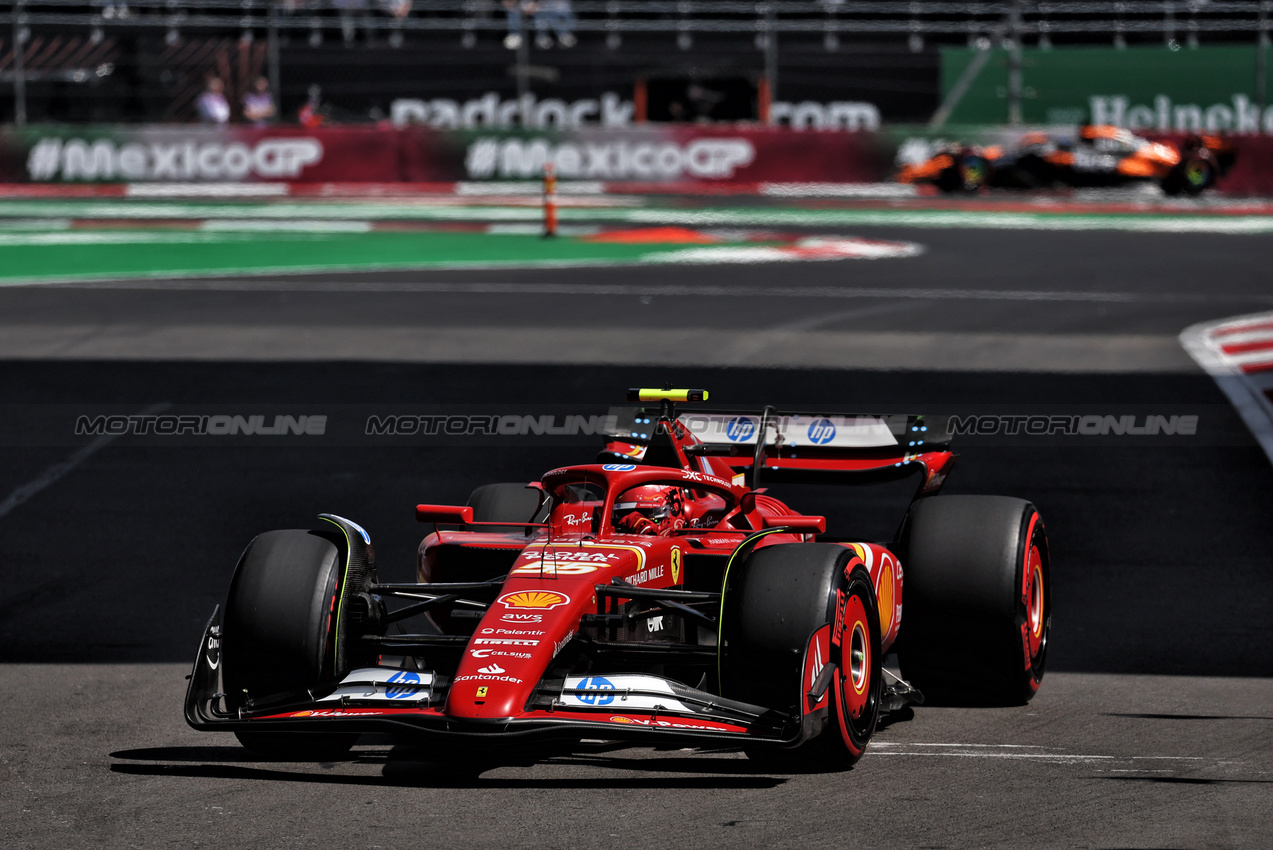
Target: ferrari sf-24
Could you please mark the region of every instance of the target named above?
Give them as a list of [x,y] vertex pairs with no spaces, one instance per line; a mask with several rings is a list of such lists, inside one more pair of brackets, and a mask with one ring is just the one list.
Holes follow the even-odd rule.
[[[740,748],[751,758],[832,769],[849,768],[863,755],[882,715],[933,697],[1019,705],[1035,695],[1044,674],[1050,624],[1049,551],[1043,523],[1033,504],[1011,497],[938,494],[955,461],[940,420],[920,415],[861,415],[685,409],[709,396],[702,390],[633,390],[596,462],[550,470],[539,481],[482,485],[463,505],[418,504],[415,518],[431,528],[420,545],[414,583],[381,582],[368,532],[351,520],[324,513],[314,529],[268,531],[251,540],[237,564],[224,607],[215,609],[201,639],[185,702],[185,718],[195,729],[230,731],[257,753],[321,759],[347,751],[364,732],[414,736],[448,746],[517,745],[537,739],[593,739]],[[770,490],[788,481],[854,485],[914,478],[915,492],[891,540],[828,538],[825,517],[797,513]],[[897,652],[901,677],[881,667],[890,652]]]

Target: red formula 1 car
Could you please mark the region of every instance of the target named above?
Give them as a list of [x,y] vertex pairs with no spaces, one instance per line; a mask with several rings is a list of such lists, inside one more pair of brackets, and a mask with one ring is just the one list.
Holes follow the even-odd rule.
[[[684,742],[742,747],[750,756],[845,768],[862,756],[882,713],[934,695],[1018,704],[1031,698],[1043,677],[1050,619],[1049,558],[1043,524],[1032,504],[1008,497],[936,495],[954,463],[939,420],[912,415],[870,416],[675,410],[674,404],[707,399],[704,390],[633,390],[629,398],[649,406],[624,409],[598,462],[552,470],[532,484],[493,484],[478,488],[465,506],[418,505],[416,518],[434,527],[420,545],[416,583],[380,583],[368,534],[350,520],[324,514],[319,529],[266,532],[249,543],[235,571],[224,610],[215,611],[202,638],[186,698],[185,717],[196,729],[232,731],[254,751],[321,757],[350,748],[362,732],[397,732],[473,744],[546,738]],[[825,538],[825,517],[798,514],[762,486],[797,479],[849,485],[910,477],[918,487],[895,538],[886,542]],[[884,671],[881,660],[895,650],[904,680]]]
[[1016,189],[1063,187],[1109,187],[1141,182],[1155,182],[1167,195],[1196,195],[1209,188],[1231,168],[1236,155],[1232,143],[1216,136],[1192,136],[1179,146],[1171,143],[1150,141],[1119,127],[1100,125],[1081,126],[1074,137],[1053,136],[1038,131],[1027,133],[1013,146],[941,145],[923,162],[905,164],[898,173],[898,182],[931,184],[945,192],[974,192],[986,187]]

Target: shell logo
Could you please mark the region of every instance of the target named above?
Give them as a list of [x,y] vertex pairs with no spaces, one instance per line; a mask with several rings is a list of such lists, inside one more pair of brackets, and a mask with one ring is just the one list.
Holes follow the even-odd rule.
[[631,724],[636,722],[630,718],[622,716],[612,716],[610,719],[611,722],[627,724]]
[[886,637],[893,625],[895,615],[894,600],[895,579],[892,560],[882,561],[877,589],[878,610],[881,622],[881,636]]
[[293,717],[298,717],[296,718],[309,716],[314,712],[306,710],[307,711],[303,711],[297,712],[291,715]]
[[550,609],[570,603],[569,597],[560,593],[549,591],[520,591],[501,596],[497,601],[509,608],[532,609]]

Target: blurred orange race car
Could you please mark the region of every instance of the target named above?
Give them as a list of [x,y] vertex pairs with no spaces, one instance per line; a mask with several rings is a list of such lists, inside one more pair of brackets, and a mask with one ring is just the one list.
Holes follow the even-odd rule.
[[1231,167],[1236,156],[1231,142],[1216,136],[1191,136],[1181,145],[1147,140],[1119,127],[1103,125],[1081,126],[1075,138],[1062,138],[1035,131],[1025,134],[1014,147],[942,144],[923,162],[904,165],[897,178],[901,183],[932,184],[945,192],[974,192],[984,187],[1003,188],[1106,187],[1144,181],[1156,181],[1167,195],[1195,195],[1214,185]]

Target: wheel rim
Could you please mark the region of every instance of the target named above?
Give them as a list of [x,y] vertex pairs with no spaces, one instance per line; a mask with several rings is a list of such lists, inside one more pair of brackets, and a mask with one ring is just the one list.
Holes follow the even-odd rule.
[[1209,167],[1206,163],[1199,161],[1195,161],[1188,164],[1185,169],[1185,175],[1190,184],[1195,187],[1201,187],[1207,182],[1209,171]]
[[860,623],[855,625],[850,644],[850,677],[855,692],[861,692],[865,690],[868,671],[867,666],[869,649],[867,648],[865,633]]
[[980,187],[986,180],[986,163],[982,158],[975,156],[969,156],[963,161],[960,168],[963,181],[966,188],[973,189]]
[[850,569],[846,569],[847,587],[835,590],[831,660],[838,666],[833,681],[834,722],[838,726],[838,742],[849,763],[855,762],[863,753],[875,729],[879,713],[881,692],[880,644],[880,624],[870,577],[864,565],[859,562]]
[[1032,659],[1038,655],[1043,643],[1045,624],[1044,586],[1041,557],[1037,546],[1032,546],[1030,551],[1027,574],[1027,584],[1026,588],[1028,641],[1030,655]]
[[854,595],[849,597],[846,603],[845,620],[853,624],[846,645],[848,656],[844,671],[845,687],[845,701],[849,716],[856,720],[860,718],[866,708],[870,694],[871,648],[867,630],[865,606],[860,596]]

